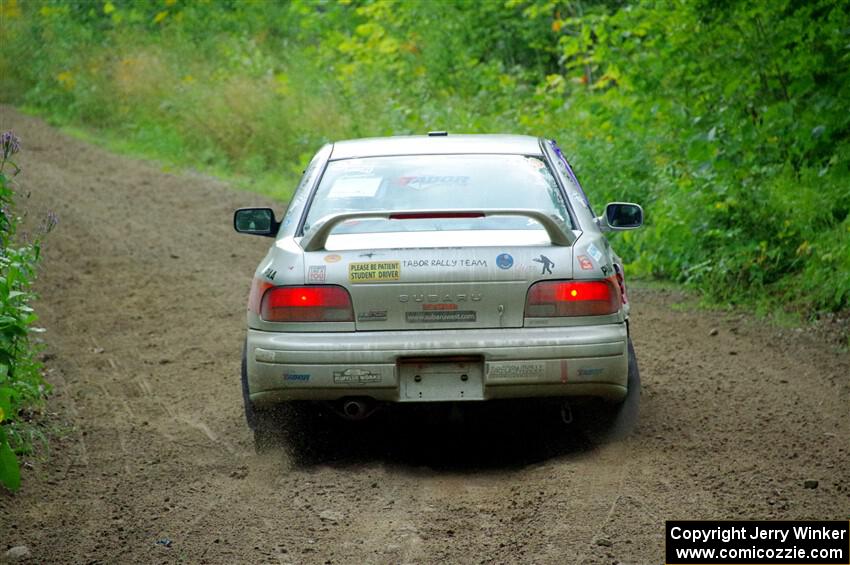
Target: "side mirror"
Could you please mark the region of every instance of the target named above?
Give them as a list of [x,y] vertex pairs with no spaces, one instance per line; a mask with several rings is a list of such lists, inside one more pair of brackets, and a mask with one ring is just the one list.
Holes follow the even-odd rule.
[[235,231],[241,233],[271,237],[275,236],[281,224],[275,220],[274,211],[270,208],[242,208],[235,211],[233,223]]
[[606,204],[604,217],[597,218],[597,222],[604,231],[615,230],[626,230],[639,228],[643,223],[643,211],[641,206],[632,203],[615,202]]

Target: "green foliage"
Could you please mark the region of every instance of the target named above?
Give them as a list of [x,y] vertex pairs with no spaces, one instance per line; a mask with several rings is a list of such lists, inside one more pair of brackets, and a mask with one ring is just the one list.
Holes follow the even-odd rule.
[[55,216],[49,216],[32,242],[27,242],[17,234],[19,218],[16,214],[14,184],[4,171],[10,165],[16,175],[19,169],[11,160],[19,148],[19,142],[12,132],[5,132],[0,139],[2,150],[0,157],[0,483],[10,490],[17,490],[20,485],[20,473],[15,451],[24,452],[29,449],[26,426],[19,416],[22,410],[39,402],[45,390],[40,364],[35,358],[35,349],[29,338],[31,333],[41,330],[33,326],[38,319],[29,304],[34,298],[31,288],[40,254],[41,238],[55,226]]
[[712,300],[782,303],[806,313],[850,308],[850,112],[846,111],[850,80],[850,8],[842,0],[778,0],[766,3],[628,0],[525,0],[416,2],[395,0],[293,0],[287,3],[222,0],[118,0],[70,3],[60,0],[21,4],[7,0],[15,13],[0,20],[10,60],[29,60],[28,66],[0,67],[0,89],[10,100],[37,108],[59,122],[100,128],[155,156],[253,177],[290,179],[279,195],[286,198],[308,157],[325,141],[350,137],[416,133],[438,128],[458,132],[519,132],[555,137],[573,163],[598,210],[606,200],[638,200],[647,210],[648,224],[644,231],[617,236],[620,254],[634,261],[629,272],[684,282],[702,290]]

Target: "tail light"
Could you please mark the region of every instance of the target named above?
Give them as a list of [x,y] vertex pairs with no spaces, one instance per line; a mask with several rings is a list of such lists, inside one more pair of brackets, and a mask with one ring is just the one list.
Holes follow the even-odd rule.
[[265,321],[278,322],[348,322],[354,320],[352,305],[348,291],[343,287],[332,285],[317,285],[315,286],[289,286],[273,287],[266,290],[262,297],[259,310],[260,317]]
[[253,312],[259,314],[260,312],[260,306],[262,298],[266,291],[274,286],[272,283],[262,278],[255,277],[252,281],[248,302],[248,309]]
[[628,302],[626,290],[623,273],[621,267],[616,263],[614,263],[615,275],[616,280],[618,284],[621,296],[622,304],[627,304]]
[[545,281],[534,284],[529,290],[527,297],[525,312],[526,317],[597,316],[616,313],[620,307],[620,293],[618,285],[610,279],[599,281]]

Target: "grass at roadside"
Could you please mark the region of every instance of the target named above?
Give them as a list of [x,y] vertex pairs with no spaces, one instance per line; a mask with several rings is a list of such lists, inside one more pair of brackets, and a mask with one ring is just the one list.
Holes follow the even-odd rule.
[[[180,172],[212,176],[242,190],[259,194],[275,199],[285,205],[289,200],[298,182],[298,177],[293,173],[281,173],[267,170],[259,172],[255,175],[237,174],[223,165],[205,165],[200,163],[162,142],[160,138],[143,135],[136,137],[129,137],[117,131],[105,129],[96,129],[78,125],[66,125],[46,117],[48,122],[56,126],[64,133],[121,155],[153,161],[165,172]],[[34,116],[43,116],[43,112],[34,107],[22,107],[22,111]]]

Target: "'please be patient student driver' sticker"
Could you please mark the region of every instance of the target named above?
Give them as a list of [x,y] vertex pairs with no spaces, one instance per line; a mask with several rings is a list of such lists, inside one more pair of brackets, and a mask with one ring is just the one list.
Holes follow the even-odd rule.
[[373,262],[355,262],[349,264],[349,281],[352,283],[361,283],[391,281],[399,280],[400,276],[400,261],[377,261]]

